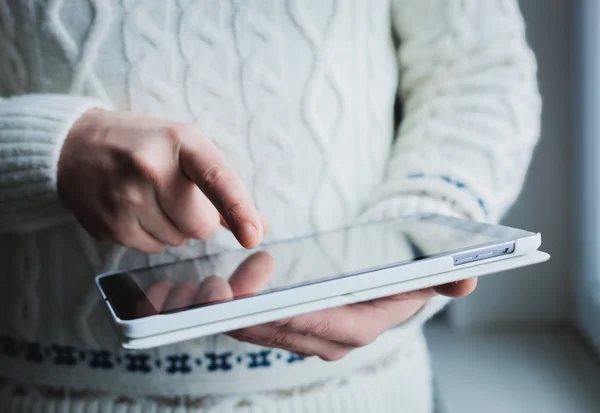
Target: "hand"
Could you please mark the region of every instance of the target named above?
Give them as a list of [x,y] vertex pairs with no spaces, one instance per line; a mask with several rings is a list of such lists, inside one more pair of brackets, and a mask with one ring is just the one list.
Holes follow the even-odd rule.
[[162,252],[166,245],[179,246],[191,238],[206,240],[217,230],[221,219],[244,247],[253,248],[261,242],[264,233],[262,219],[255,208],[240,178],[209,139],[193,126],[185,124],[128,113],[106,111],[93,109],[87,112],[74,124],[65,141],[60,156],[58,168],[58,192],[63,202],[74,214],[84,228],[98,240],[113,242],[148,253]]
[[474,290],[476,285],[476,278],[468,280],[369,301],[320,311],[297,316],[257,326],[242,329],[228,333],[232,337],[245,342],[292,351],[304,357],[317,356],[326,361],[333,361],[341,359],[353,350],[367,345],[373,342],[384,332],[408,320],[431,298],[438,294],[454,297],[466,296]]
[[[438,294],[453,297],[461,297],[469,294],[476,288],[477,278],[467,280],[379,299],[305,314],[273,322],[232,331],[226,334],[236,339],[267,347],[279,348],[291,351],[305,357],[316,356],[328,361],[338,360],[357,348],[368,345],[387,330],[408,320],[431,298]],[[240,265],[228,280],[214,276],[208,278],[198,285],[190,283],[175,286],[168,281],[162,281],[151,286],[146,292],[149,302],[138,305],[138,313],[142,316],[155,314],[165,311],[180,309],[194,305],[216,302],[258,293],[266,287],[273,274],[274,266],[274,259],[265,252],[260,251],[250,256]]]

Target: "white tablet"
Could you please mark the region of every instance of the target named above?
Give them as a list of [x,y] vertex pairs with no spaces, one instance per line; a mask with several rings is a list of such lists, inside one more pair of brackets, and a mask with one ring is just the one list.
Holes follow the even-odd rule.
[[537,250],[542,242],[540,234],[512,228],[434,215],[419,215],[361,225],[261,246],[257,249],[232,251],[154,267],[108,273],[96,276],[96,284],[105,301],[108,313],[125,349],[143,349],[233,330],[300,314],[433,286],[543,261],[550,256]]

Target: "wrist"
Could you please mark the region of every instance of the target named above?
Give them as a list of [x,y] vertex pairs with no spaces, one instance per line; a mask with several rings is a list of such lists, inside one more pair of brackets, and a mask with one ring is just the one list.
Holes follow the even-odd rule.
[[80,151],[79,147],[82,140],[89,140],[93,131],[96,120],[101,113],[106,111],[95,107],[86,110],[79,115],[72,124],[67,132],[59,152],[57,163],[56,177],[57,183],[57,188],[60,198],[61,192],[61,183],[65,174],[70,168],[69,166],[74,156]]

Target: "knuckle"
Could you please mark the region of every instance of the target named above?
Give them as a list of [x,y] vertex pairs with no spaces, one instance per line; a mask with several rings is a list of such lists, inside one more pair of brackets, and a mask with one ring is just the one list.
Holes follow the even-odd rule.
[[165,175],[168,174],[169,169],[173,167],[173,162],[169,156],[165,156],[171,149],[173,145],[166,145],[162,142],[153,141],[144,144],[129,155],[129,160],[127,164],[130,170],[125,172],[125,174],[152,184],[155,188],[161,186],[165,183]]
[[223,182],[227,180],[226,172],[222,168],[217,166],[213,166],[203,171],[202,175],[202,179],[205,184],[210,187],[213,187],[217,186],[222,185]]
[[232,220],[237,221],[241,219],[243,211],[243,206],[241,202],[237,201],[228,206],[227,211],[227,213]]
[[164,135],[168,141],[177,146],[179,146],[181,142],[189,136],[197,134],[196,128],[192,125],[185,123],[176,122],[167,126],[164,131]]
[[272,347],[281,347],[286,348],[293,347],[295,340],[293,336],[289,333],[281,330],[277,330],[267,341],[267,346]]
[[327,336],[331,331],[331,325],[328,320],[323,319],[313,325],[308,326],[307,331],[309,334],[319,336]]
[[131,228],[131,223],[120,221],[113,226],[111,230],[113,241],[129,249],[134,249],[147,254],[159,253],[163,252],[166,248],[164,244],[156,242],[145,241],[135,236]]
[[132,184],[128,184],[123,186],[121,190],[116,193],[117,204],[127,209],[136,209],[142,207],[146,202],[146,197],[142,188],[138,185]]
[[140,173],[144,176],[152,175],[156,174],[156,165],[157,161],[156,156],[157,155],[148,145],[144,145],[139,149],[131,153],[130,158],[131,165],[133,166],[134,170]]

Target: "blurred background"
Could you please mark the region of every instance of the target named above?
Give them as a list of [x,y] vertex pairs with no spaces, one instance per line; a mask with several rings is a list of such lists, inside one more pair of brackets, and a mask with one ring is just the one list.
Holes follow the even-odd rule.
[[446,413],[497,412],[600,412],[600,362],[600,242],[600,141],[600,0],[520,0],[521,8],[526,20],[529,42],[537,56],[539,68],[538,76],[544,104],[541,140],[522,195],[503,223],[542,232],[543,249],[553,255],[549,263],[482,278],[475,294],[455,302],[427,326],[440,400]]

